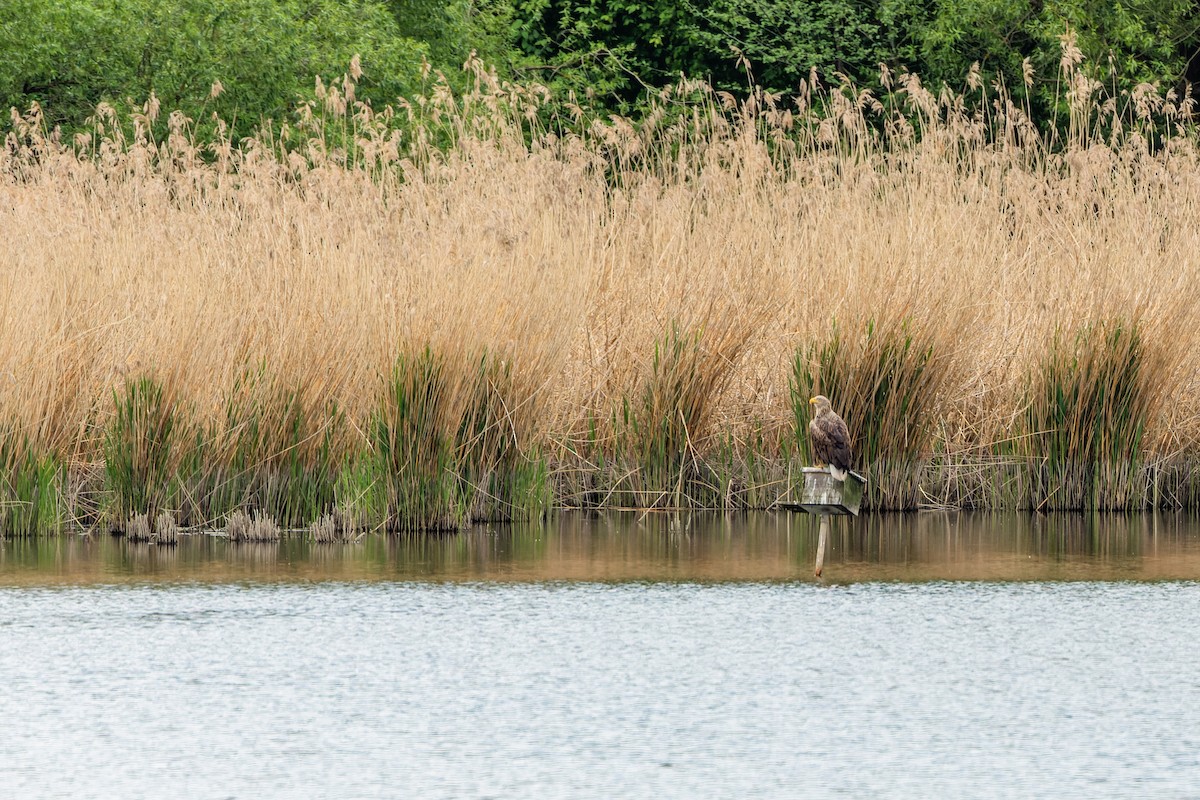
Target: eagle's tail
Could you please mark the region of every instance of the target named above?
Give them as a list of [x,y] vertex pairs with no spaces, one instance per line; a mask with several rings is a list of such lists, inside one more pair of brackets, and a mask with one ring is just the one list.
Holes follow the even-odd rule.
[[845,481],[849,471],[840,468],[830,463],[829,467],[832,477],[836,480],[841,481]]

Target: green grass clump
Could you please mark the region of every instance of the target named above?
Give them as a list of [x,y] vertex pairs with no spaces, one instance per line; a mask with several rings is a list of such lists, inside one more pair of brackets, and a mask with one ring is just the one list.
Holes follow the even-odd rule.
[[1117,319],[1080,326],[1073,334],[1058,331],[1030,379],[1029,397],[1024,418],[1027,434],[1023,441],[1023,451],[1030,462],[1029,503],[1037,508],[1048,510],[1126,508],[1141,506],[1146,500],[1144,482],[1139,477],[1143,438],[1151,415],[1159,401],[1157,388],[1163,379],[1163,361],[1148,348],[1136,321]]
[[626,505],[650,507],[664,506],[683,507],[689,503],[687,485],[695,472],[695,447],[692,437],[699,428],[708,398],[702,394],[697,368],[701,349],[700,334],[685,334],[675,326],[661,340],[656,342],[650,372],[637,392],[623,398],[617,428],[623,450],[633,467]]
[[414,354],[401,354],[384,386],[384,395],[370,425],[370,440],[376,459],[376,467],[386,482],[389,527],[400,530],[435,528],[457,528],[465,519],[465,510],[460,501],[456,471],[455,446],[449,422],[454,415],[450,405],[452,401],[445,362],[428,347]]
[[930,438],[929,421],[938,392],[947,372],[945,359],[938,358],[944,344],[907,318],[891,323],[868,320],[861,330],[845,335],[835,324],[828,338],[800,348],[794,357],[789,389],[798,454],[809,464],[814,463],[808,429],[813,412],[809,398],[822,393],[830,399],[835,411],[846,421],[851,437],[852,466],[869,480],[863,503],[873,509],[907,509],[917,507],[920,465],[927,458]]
[[104,453],[106,508],[109,525],[121,531],[135,515],[145,515],[154,520],[163,511],[171,510],[179,498],[181,468],[189,441],[184,414],[173,392],[149,376],[127,381],[122,391],[113,393],[115,413],[104,431]]
[[[455,361],[429,348],[401,354],[385,384],[383,397],[369,424],[369,442],[373,455],[373,466],[387,502],[387,525],[396,530],[457,529],[472,521],[538,516],[549,506],[549,479],[544,461],[523,451],[521,444],[525,436],[516,421],[519,403],[510,364],[488,353]],[[360,495],[373,504],[377,486],[359,479]]]
[[251,509],[269,515],[285,527],[302,527],[332,510],[341,466],[337,457],[337,442],[345,424],[344,416],[334,402],[323,407],[308,400],[303,391],[267,377],[264,368],[244,373],[226,398],[224,419],[208,438],[212,452],[203,490],[207,519],[221,519],[237,509]]
[[520,397],[510,362],[484,352],[469,371],[465,387],[468,399],[458,434],[458,462],[462,493],[469,499],[471,520],[539,519],[551,505],[548,465],[535,446],[524,445],[525,432],[520,430],[522,415],[518,406],[529,399]]
[[674,324],[656,343],[649,369],[637,386],[623,397],[619,409],[613,412],[614,452],[605,471],[611,488],[603,494],[623,506],[654,508],[714,507],[722,493],[722,480],[704,456],[712,413],[717,397],[728,380],[743,343],[731,336],[707,337],[702,330],[688,332]]
[[60,530],[66,517],[62,493],[65,472],[60,461],[32,444],[27,437],[11,428],[0,433],[0,535],[10,537],[27,537],[54,533]]
[[388,488],[390,483],[378,468],[380,461],[371,455],[354,454],[340,468],[334,483],[335,511],[310,522],[310,527],[313,523],[322,521],[327,517],[337,517],[338,527],[352,530],[383,529],[389,520],[389,507]]

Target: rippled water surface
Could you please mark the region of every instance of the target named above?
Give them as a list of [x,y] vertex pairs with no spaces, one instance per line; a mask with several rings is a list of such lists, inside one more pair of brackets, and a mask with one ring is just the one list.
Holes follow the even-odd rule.
[[1190,797],[1200,792],[1200,527],[1179,518],[964,518],[931,516],[864,519],[835,533],[823,583],[811,578],[815,535],[802,517],[565,519],[552,528],[484,531],[441,539],[370,539],[351,545],[236,546],[214,536],[189,537],[178,548],[140,548],[106,538],[5,543],[0,548],[0,797],[447,797]]

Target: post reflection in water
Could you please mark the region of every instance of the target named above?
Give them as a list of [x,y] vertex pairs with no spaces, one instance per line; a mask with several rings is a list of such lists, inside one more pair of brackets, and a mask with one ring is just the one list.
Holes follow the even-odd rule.
[[[0,584],[26,584],[148,581],[466,580],[471,581],[810,581],[817,542],[817,518],[799,514],[657,514],[613,512],[596,515],[564,513],[543,524],[482,526],[453,535],[399,536],[372,534],[355,543],[317,544],[297,536],[274,543],[235,543],[207,533],[182,536],[177,547],[152,545],[101,535],[0,541]],[[928,512],[834,519],[823,582],[963,580],[1135,580],[1200,579],[1200,521],[1188,515],[1031,515]]]

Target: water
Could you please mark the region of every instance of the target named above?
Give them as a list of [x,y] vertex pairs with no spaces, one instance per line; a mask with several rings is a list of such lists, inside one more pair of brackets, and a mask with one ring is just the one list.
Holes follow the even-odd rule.
[[[546,527],[484,527],[456,536],[422,537],[369,536],[356,544],[315,545],[298,536],[276,544],[231,543],[218,536],[184,536],[174,548],[134,543],[106,536],[0,541],[0,585],[72,585],[100,583],[256,582],[415,580],[508,582],[583,581],[812,581],[818,530],[813,517],[801,514],[692,515],[614,513],[595,517],[568,514]],[[922,513],[835,519],[826,560],[825,583],[890,581],[971,580],[1069,581],[1074,580],[1200,580],[1200,520],[1182,515],[1063,515],[1049,516]]]
[[1200,786],[1200,636],[1200,526],[1179,518],[885,517],[835,535],[823,583],[811,578],[813,537],[801,517],[569,520],[556,530],[488,531],[436,540],[374,539],[357,545],[238,548],[213,537],[192,537],[178,548],[136,548],[115,540],[6,543],[0,551],[0,797],[69,797],[422,797],[1156,797],[1194,796]]

